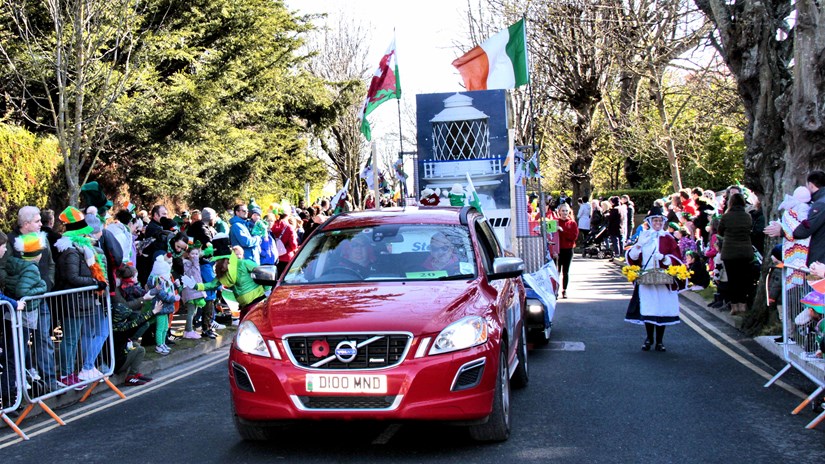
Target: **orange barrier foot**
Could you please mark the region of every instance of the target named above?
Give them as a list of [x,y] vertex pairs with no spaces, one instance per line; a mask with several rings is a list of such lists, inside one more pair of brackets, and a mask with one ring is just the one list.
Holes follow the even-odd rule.
[[50,407],[49,408],[43,400],[28,404],[17,420],[15,424],[19,426],[22,422],[33,409],[35,405],[38,405],[50,416],[60,425],[65,425],[65,423]]
[[28,436],[3,412],[0,416],[5,423],[19,436],[24,440],[29,440]]

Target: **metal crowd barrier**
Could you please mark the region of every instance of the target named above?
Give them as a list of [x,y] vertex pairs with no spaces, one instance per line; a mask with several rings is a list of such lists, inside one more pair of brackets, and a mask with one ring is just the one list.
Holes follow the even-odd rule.
[[8,413],[18,409],[22,400],[22,389],[16,387],[22,384],[20,377],[22,361],[19,359],[18,328],[19,321],[15,309],[8,302],[0,301],[0,312],[2,316],[2,326],[0,326],[0,418],[18,435],[24,440],[28,440],[26,434],[9,418]]
[[[784,266],[782,276],[782,339],[783,357],[787,364],[763,386],[768,388],[793,367],[819,387],[791,412],[795,415],[800,412],[825,390],[825,381],[822,377],[822,368],[825,359],[815,356],[818,349],[815,330],[816,321],[800,326],[796,325],[795,320],[805,309],[800,300],[812,290],[806,277],[800,285],[787,285],[787,277],[795,271],[807,277],[810,271],[806,268],[795,268]],[[825,411],[805,427],[812,430],[825,418]]]
[[15,423],[18,427],[37,404],[60,425],[65,425],[61,418],[48,407],[46,400],[73,390],[86,390],[79,402],[85,401],[99,383],[105,383],[122,398],[126,396],[108,379],[114,373],[115,361],[111,315],[111,304],[108,293],[97,291],[95,285],[76,289],[57,291],[22,299],[27,303],[26,311],[14,311],[16,322],[12,346],[17,354],[16,382],[26,388],[17,388],[17,395],[28,404]]

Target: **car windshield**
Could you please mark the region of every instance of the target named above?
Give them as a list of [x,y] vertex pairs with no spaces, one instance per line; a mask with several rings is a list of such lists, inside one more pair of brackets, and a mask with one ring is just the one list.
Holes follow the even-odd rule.
[[467,227],[444,225],[400,225],[394,224],[374,227],[332,230],[324,231],[313,236],[293,260],[283,281],[286,284],[353,282],[390,280],[394,281],[472,279],[476,276],[476,265]]

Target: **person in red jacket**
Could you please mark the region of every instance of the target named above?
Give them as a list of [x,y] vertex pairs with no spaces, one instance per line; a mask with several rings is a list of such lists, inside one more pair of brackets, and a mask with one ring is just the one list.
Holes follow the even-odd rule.
[[281,275],[293,257],[298,247],[296,234],[289,223],[287,213],[280,213],[277,220],[270,229],[272,237],[275,242],[276,253],[279,253],[277,265],[278,274]]
[[562,298],[566,298],[566,291],[569,281],[569,271],[573,255],[573,251],[579,231],[570,207],[567,203],[563,203],[557,210],[558,215],[559,251],[559,269],[562,280]]

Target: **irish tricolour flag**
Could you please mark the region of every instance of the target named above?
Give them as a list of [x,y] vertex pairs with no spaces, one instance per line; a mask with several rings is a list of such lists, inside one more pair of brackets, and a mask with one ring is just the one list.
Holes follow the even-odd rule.
[[523,19],[498,33],[452,62],[462,76],[467,90],[505,89],[514,88],[528,83],[529,79],[526,40],[526,32]]

